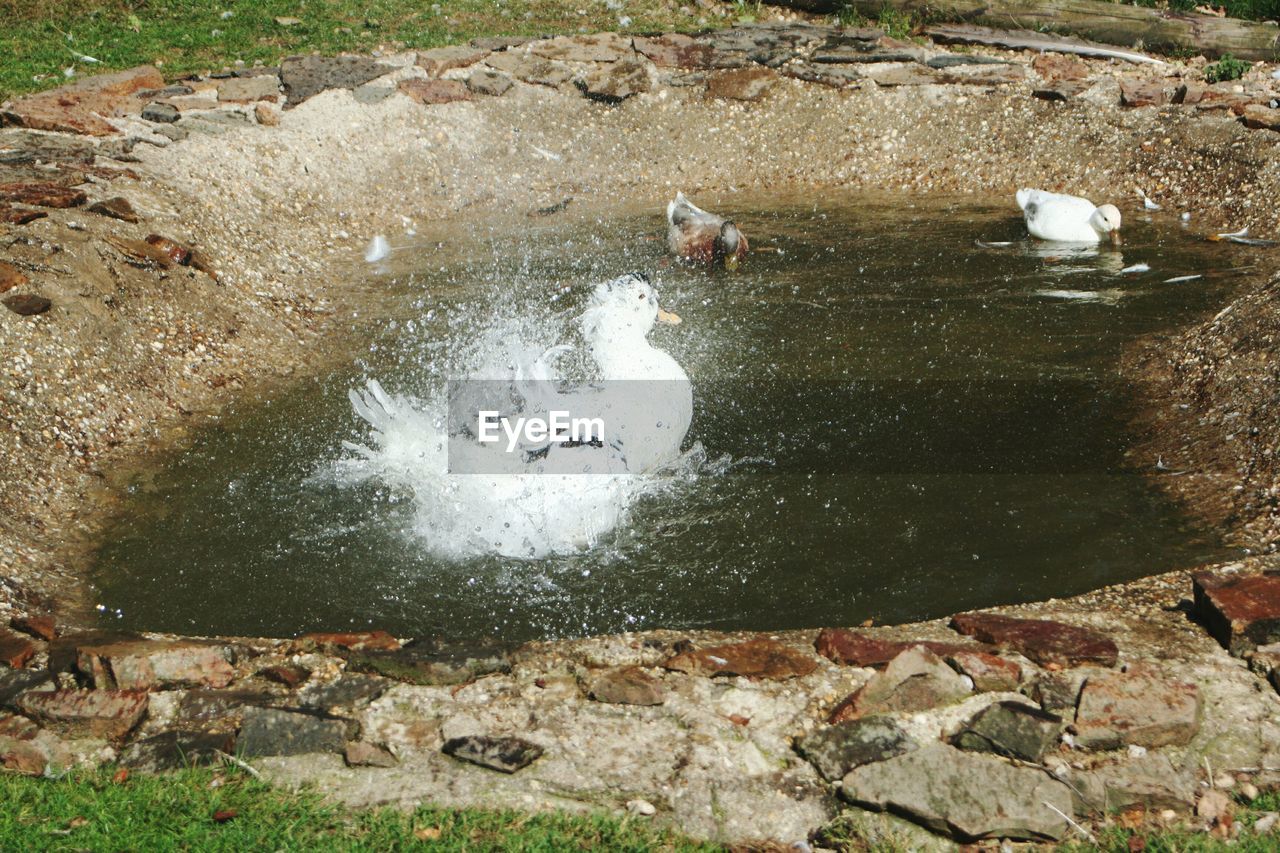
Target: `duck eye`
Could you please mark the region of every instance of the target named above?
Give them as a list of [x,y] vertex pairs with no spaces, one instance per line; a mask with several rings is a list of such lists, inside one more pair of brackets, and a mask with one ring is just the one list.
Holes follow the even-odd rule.
[[642,293],[639,294],[639,299],[643,301],[644,300],[646,299],[646,294]]

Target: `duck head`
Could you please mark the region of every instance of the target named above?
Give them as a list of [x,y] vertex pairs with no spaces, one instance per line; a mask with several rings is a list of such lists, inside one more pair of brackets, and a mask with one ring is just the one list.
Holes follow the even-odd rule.
[[713,248],[714,256],[718,259],[722,258],[726,267],[731,270],[737,268],[741,256],[745,250],[745,239],[733,221],[725,220],[721,225],[719,232],[715,239]]
[[1088,223],[1101,237],[1109,237],[1112,243],[1118,245],[1121,241],[1120,235],[1121,215],[1117,207],[1111,204],[1105,204],[1098,207],[1091,216]]
[[615,279],[599,283],[593,292],[590,304],[582,318],[583,334],[589,339],[603,335],[632,334],[642,337],[648,334],[655,323],[678,325],[681,321],[678,315],[660,308],[656,292],[647,276],[642,273],[631,273]]

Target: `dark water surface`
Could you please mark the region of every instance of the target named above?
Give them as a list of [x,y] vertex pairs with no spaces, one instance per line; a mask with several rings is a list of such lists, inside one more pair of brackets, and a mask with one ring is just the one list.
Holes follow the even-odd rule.
[[[401,635],[498,636],[515,640],[660,627],[775,628],[913,620],[968,608],[1065,595],[1227,554],[1212,532],[1194,529],[1137,474],[1122,467],[1126,405],[1134,397],[1114,373],[1122,347],[1144,334],[1177,328],[1219,308],[1245,279],[1220,273],[1242,260],[1230,247],[1197,241],[1172,219],[1128,222],[1124,249],[1074,255],[1027,241],[1011,206],[947,200],[915,205],[872,199],[784,207],[735,198],[729,206],[756,250],[736,275],[663,266],[659,214],[524,223],[520,235],[477,233],[401,250],[368,288],[370,306],[356,321],[371,343],[357,362],[270,399],[244,404],[198,435],[193,447],[132,486],[100,552],[94,576],[105,618],[116,626],[181,632],[280,636],[306,630],[377,626]],[[397,393],[421,391],[447,371],[448,348],[493,311],[560,311],[568,326],[581,299],[575,292],[551,300],[561,285],[588,283],[634,269],[656,272],[661,299],[685,320],[651,336],[683,364],[694,382],[696,413],[690,440],[739,463],[642,501],[623,530],[589,553],[530,562],[492,558],[447,562],[430,557],[408,530],[411,501],[372,486],[339,489],[323,476],[344,440],[364,440],[345,393],[371,375]],[[1167,285],[1170,277],[1207,272],[1205,279]],[[975,241],[1015,241],[1012,246],[980,247]],[[1140,262],[1151,271],[1120,274]]]

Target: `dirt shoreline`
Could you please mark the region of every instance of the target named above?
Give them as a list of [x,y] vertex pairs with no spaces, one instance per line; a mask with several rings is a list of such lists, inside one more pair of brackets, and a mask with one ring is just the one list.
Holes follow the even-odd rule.
[[[53,608],[65,624],[76,624],[93,600],[79,573],[104,513],[103,497],[158,449],[180,447],[191,427],[243,395],[323,366],[360,315],[365,273],[361,255],[369,238],[459,218],[501,231],[572,197],[575,211],[609,207],[621,197],[658,208],[678,189],[712,198],[782,186],[792,190],[1012,195],[1017,186],[1036,185],[1116,202],[1128,216],[1140,210],[1139,188],[1162,204],[1171,228],[1188,211],[1191,230],[1206,233],[1250,227],[1255,236],[1273,236],[1280,221],[1268,202],[1280,195],[1280,133],[1247,128],[1233,111],[1192,105],[1120,106],[1139,76],[1161,92],[1198,82],[1202,60],[1154,68],[1075,59],[1069,73],[1023,54],[983,49],[954,54],[932,47],[909,61],[812,65],[813,46],[776,38],[766,48],[793,53],[782,67],[681,68],[648,59],[630,39],[562,40],[538,55],[539,44],[482,52],[454,69],[434,69],[453,103],[421,103],[430,64],[413,55],[383,58],[379,76],[325,90],[281,114],[270,101],[205,103],[181,140],[157,124],[128,119],[127,134],[143,141],[98,161],[133,173],[88,177],[93,198],[124,195],[144,219],[135,225],[68,207],[27,225],[0,225],[11,258],[32,281],[18,289],[50,296],[54,308],[36,318],[0,311],[0,351],[9,356],[0,383],[5,408],[0,443],[0,578],[0,617]],[[1127,366],[1136,379],[1165,371],[1187,407],[1206,401],[1205,378],[1274,315],[1274,285],[1241,297],[1228,312]],[[1165,583],[1185,588],[1185,573],[1012,611],[1047,613],[1132,632],[1135,603],[1151,596],[1162,613],[1177,605]],[[1189,443],[1201,453],[1177,461],[1222,473],[1194,499],[1248,542],[1271,543],[1249,526],[1263,500],[1224,512],[1210,498],[1239,485],[1219,432]],[[153,231],[199,248],[218,273],[132,262],[105,238],[138,239]],[[1269,98],[1272,67],[1256,67],[1234,95]],[[49,145],[59,135],[0,129],[0,147]],[[1278,481],[1269,468],[1253,466],[1244,478],[1257,495]],[[924,62],[946,53],[967,63],[945,73]],[[1171,432],[1157,428],[1142,452],[1162,453]],[[734,54],[732,36],[722,38],[703,58]],[[193,83],[194,98],[226,84],[216,80]],[[1065,102],[1032,96],[1048,87],[1068,92]],[[732,838],[749,838],[759,823],[745,819]],[[524,76],[564,72],[556,86]],[[787,75],[803,62],[811,81]],[[1169,624],[1166,639],[1186,636],[1184,628]],[[1227,412],[1210,390],[1208,411]],[[860,68],[833,82],[832,68]],[[1272,428],[1252,434],[1261,448]],[[729,831],[699,824],[700,835]],[[609,647],[610,637],[581,642]]]

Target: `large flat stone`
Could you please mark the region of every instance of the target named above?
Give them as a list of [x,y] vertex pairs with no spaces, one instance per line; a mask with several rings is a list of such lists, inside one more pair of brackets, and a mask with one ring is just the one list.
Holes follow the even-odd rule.
[[0,113],[0,125],[8,124],[35,129],[102,136],[111,135],[117,131],[103,118],[140,113],[142,102],[131,96],[138,91],[163,88],[165,82],[159,71],[152,66],[141,66],[124,71],[88,77],[50,91],[20,98],[8,109]]
[[280,79],[272,74],[264,74],[252,77],[234,77],[221,81],[218,87],[218,100],[224,102],[235,102],[246,103],[265,99],[276,100],[280,95]]
[[442,751],[454,758],[508,774],[517,772],[542,756],[543,748],[519,737],[466,736],[448,740],[443,744]]
[[973,612],[956,615],[951,619],[951,627],[961,633],[987,643],[1009,648],[1042,665],[1054,664],[1068,667],[1086,664],[1115,665],[1119,650],[1110,638],[1098,631],[1050,620],[1022,619],[994,614]]
[[1063,723],[1062,717],[1020,702],[1004,701],[988,706],[972,717],[952,739],[952,743],[959,748],[972,751],[989,752],[1038,764],[1045,754],[1057,744]]
[[1123,77],[1119,80],[1121,95],[1121,104],[1127,107],[1160,106],[1168,104],[1172,101],[1174,93],[1174,87],[1164,80],[1153,80],[1130,77]]
[[335,708],[353,708],[367,704],[382,695],[394,682],[385,678],[355,673],[346,673],[328,683],[314,685],[302,691],[299,695],[299,701],[303,707],[328,711]]
[[1219,575],[1209,572],[1201,572],[1193,576],[1194,604],[1196,615],[1214,637],[1233,654],[1242,655],[1260,645],[1280,642],[1280,574],[1267,574],[1244,576]]
[[416,61],[417,65],[425,70],[427,74],[433,77],[438,77],[446,71],[457,68],[468,67],[482,60],[489,55],[489,51],[468,46],[454,45],[418,52]]
[[285,696],[263,689],[248,688],[220,690],[208,689],[187,690],[178,704],[177,717],[183,724],[195,724],[202,728],[236,728],[246,707],[276,705],[286,700]]
[[492,644],[452,644],[421,642],[393,651],[375,651],[352,652],[346,654],[348,671],[372,673],[396,680],[419,685],[448,685],[465,683],[488,674],[510,672],[511,664],[505,647]]
[[299,649],[332,648],[341,650],[360,651],[376,650],[393,651],[401,648],[399,641],[387,632],[380,630],[358,632],[319,632],[304,634],[295,641]]
[[1170,809],[1184,813],[1190,812],[1195,806],[1198,790],[1195,774],[1175,766],[1168,756],[1155,752],[1139,757],[1091,768],[1069,768],[1065,779],[1072,787],[1077,800],[1076,809],[1077,814],[1111,815],[1135,807],[1154,812]]
[[592,35],[564,36],[533,43],[529,49],[531,53],[549,59],[573,62],[596,62],[609,63],[630,58],[634,56],[630,38],[619,34],[609,33],[590,34]]
[[831,781],[839,780],[856,767],[894,757],[916,749],[918,745],[910,738],[896,721],[888,717],[872,716],[822,728],[798,741],[795,746],[798,753],[815,766],[823,777]]
[[226,687],[233,679],[235,672],[231,663],[232,653],[228,647],[193,641],[171,641],[144,640],[80,646],[77,667],[92,678],[99,689],[146,690],[186,686]]
[[16,709],[16,700],[23,694],[29,691],[44,688],[52,683],[52,678],[47,671],[37,670],[0,671],[0,708],[9,709]]
[[812,657],[774,640],[761,638],[744,642],[698,649],[676,655],[664,662],[663,666],[669,670],[710,677],[724,675],[774,679],[783,679],[807,675],[815,670],[818,662]]
[[943,744],[931,744],[911,753],[854,769],[842,781],[840,796],[852,803],[877,810],[889,810],[939,833],[946,833],[966,842],[993,837],[1056,842],[1069,830],[1066,821],[1045,804],[1050,804],[1065,814],[1071,814],[1073,805],[1070,789],[1040,769],[1013,766],[999,759],[971,755]]
[[277,709],[259,708],[246,708],[237,746],[241,754],[255,756],[283,756],[313,753],[342,753],[348,741],[354,739],[356,724],[350,720]]
[[281,82],[287,98],[287,108],[291,108],[326,90],[339,88],[352,89],[394,70],[391,66],[363,56],[324,57],[316,55],[287,57],[281,64]]
[[69,208],[84,204],[87,200],[87,195],[84,191],[47,182],[13,182],[0,185],[0,202],[16,203],[53,208]]
[[14,669],[22,669],[34,657],[36,650],[34,643],[28,638],[0,627],[0,663]]
[[1021,683],[1022,669],[1018,664],[998,656],[982,652],[960,651],[945,656],[947,662],[960,673],[967,676],[973,681],[975,690],[982,692],[1016,691]]
[[881,672],[876,673],[866,684],[839,704],[830,716],[829,721],[835,723],[875,714],[899,712],[920,712],[956,701],[970,694],[971,690],[964,677],[957,673],[935,654],[926,648],[914,647],[901,653]]
[[591,99],[609,103],[617,103],[635,95],[651,91],[653,87],[653,79],[648,67],[642,61],[632,60],[621,60],[617,62],[603,65],[590,73],[583,79],[577,82],[585,95]]
[[124,767],[149,773],[158,773],[211,764],[219,760],[218,753],[235,754],[235,733],[186,732],[173,730],[161,733],[132,743],[121,752],[119,763]]
[[429,105],[471,100],[472,93],[462,81],[453,80],[413,78],[399,82],[398,90],[420,104]]
[[710,45],[685,34],[667,34],[655,37],[637,37],[632,41],[636,50],[659,67],[697,69],[728,68],[739,68],[751,65],[751,60],[739,53],[720,52]]
[[712,97],[731,100],[754,101],[762,99],[770,90],[778,78],[777,72],[761,67],[722,71],[712,75],[707,82],[707,93]]
[[17,698],[16,705],[19,711],[51,729],[77,736],[93,736],[116,740],[124,737],[141,721],[148,708],[148,693],[130,691],[62,689],[64,690],[26,692]]
[[1201,698],[1199,689],[1195,684],[1166,679],[1148,670],[1123,672],[1107,672],[1090,677],[1085,683],[1080,697],[1075,720],[1076,743],[1084,748],[1106,750],[1132,745],[1151,747],[1186,744],[1194,737],[1200,726]]
[[518,52],[507,51],[490,55],[485,61],[485,65],[504,72],[526,83],[555,87],[568,83],[574,78],[575,74],[571,67],[562,63]]
[[666,694],[659,681],[635,666],[619,669],[606,671],[590,679],[586,687],[586,693],[592,700],[605,703],[650,706],[660,705],[665,702]]
[[966,651],[981,651],[983,647],[971,643],[967,644],[930,641],[895,641],[879,639],[860,632],[841,628],[828,628],[820,631],[815,641],[815,648],[818,653],[837,663],[863,667],[882,667],[908,649],[921,646],[943,657],[954,653]]

